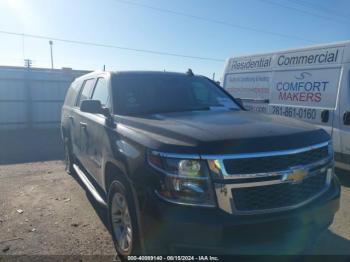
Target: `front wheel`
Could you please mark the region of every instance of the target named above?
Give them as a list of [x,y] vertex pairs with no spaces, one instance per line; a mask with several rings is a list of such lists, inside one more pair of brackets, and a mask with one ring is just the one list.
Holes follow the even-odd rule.
[[135,253],[139,252],[140,243],[137,223],[135,206],[132,200],[131,194],[126,191],[126,187],[119,181],[115,181],[111,184],[108,196],[108,212],[109,220],[112,236],[116,250],[121,259],[125,259],[127,256],[137,254]]

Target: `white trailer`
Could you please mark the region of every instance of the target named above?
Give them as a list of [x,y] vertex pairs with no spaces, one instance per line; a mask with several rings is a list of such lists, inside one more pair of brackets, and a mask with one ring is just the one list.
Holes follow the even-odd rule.
[[247,109],[259,112],[290,117],[306,121],[323,128],[332,136],[335,154],[336,166],[350,171],[350,49],[350,41],[328,44],[263,54],[235,57],[229,58],[226,63],[223,78],[223,87],[235,97],[240,98]]

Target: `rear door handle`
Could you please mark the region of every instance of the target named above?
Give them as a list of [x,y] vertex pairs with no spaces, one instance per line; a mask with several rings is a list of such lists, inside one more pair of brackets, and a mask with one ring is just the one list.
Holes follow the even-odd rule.
[[85,129],[87,128],[87,124],[83,122],[80,122],[80,126]]
[[70,115],[67,117],[71,120],[74,120],[74,117]]

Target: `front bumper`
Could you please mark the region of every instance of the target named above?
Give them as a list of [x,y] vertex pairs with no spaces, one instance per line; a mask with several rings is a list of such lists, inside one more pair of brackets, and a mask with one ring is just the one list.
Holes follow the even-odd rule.
[[143,237],[147,251],[152,255],[152,250],[161,249],[163,253],[192,254],[293,254],[298,253],[305,249],[310,241],[314,239],[332,223],[335,214],[339,208],[340,190],[340,185],[335,175],[328,190],[312,202],[299,208],[286,211],[255,215],[233,215],[216,208],[187,207],[169,203],[159,198],[154,194],[150,195],[144,206],[142,219]]

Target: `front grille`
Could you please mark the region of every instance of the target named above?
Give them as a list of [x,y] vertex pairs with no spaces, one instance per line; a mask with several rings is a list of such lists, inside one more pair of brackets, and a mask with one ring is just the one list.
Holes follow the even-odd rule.
[[322,192],[325,188],[327,177],[326,170],[325,172],[306,178],[299,184],[285,183],[271,185],[251,187],[241,188],[233,188],[232,191],[233,199],[236,210],[241,211],[255,211],[272,209],[293,206],[304,202]]
[[328,150],[328,146],[321,147],[311,150],[304,152],[293,154],[273,156],[259,157],[254,158],[232,159],[225,159],[223,162],[227,173],[232,175],[237,174],[245,174],[264,173],[280,171],[289,169],[290,167],[311,164],[323,159],[327,158],[329,155]]

